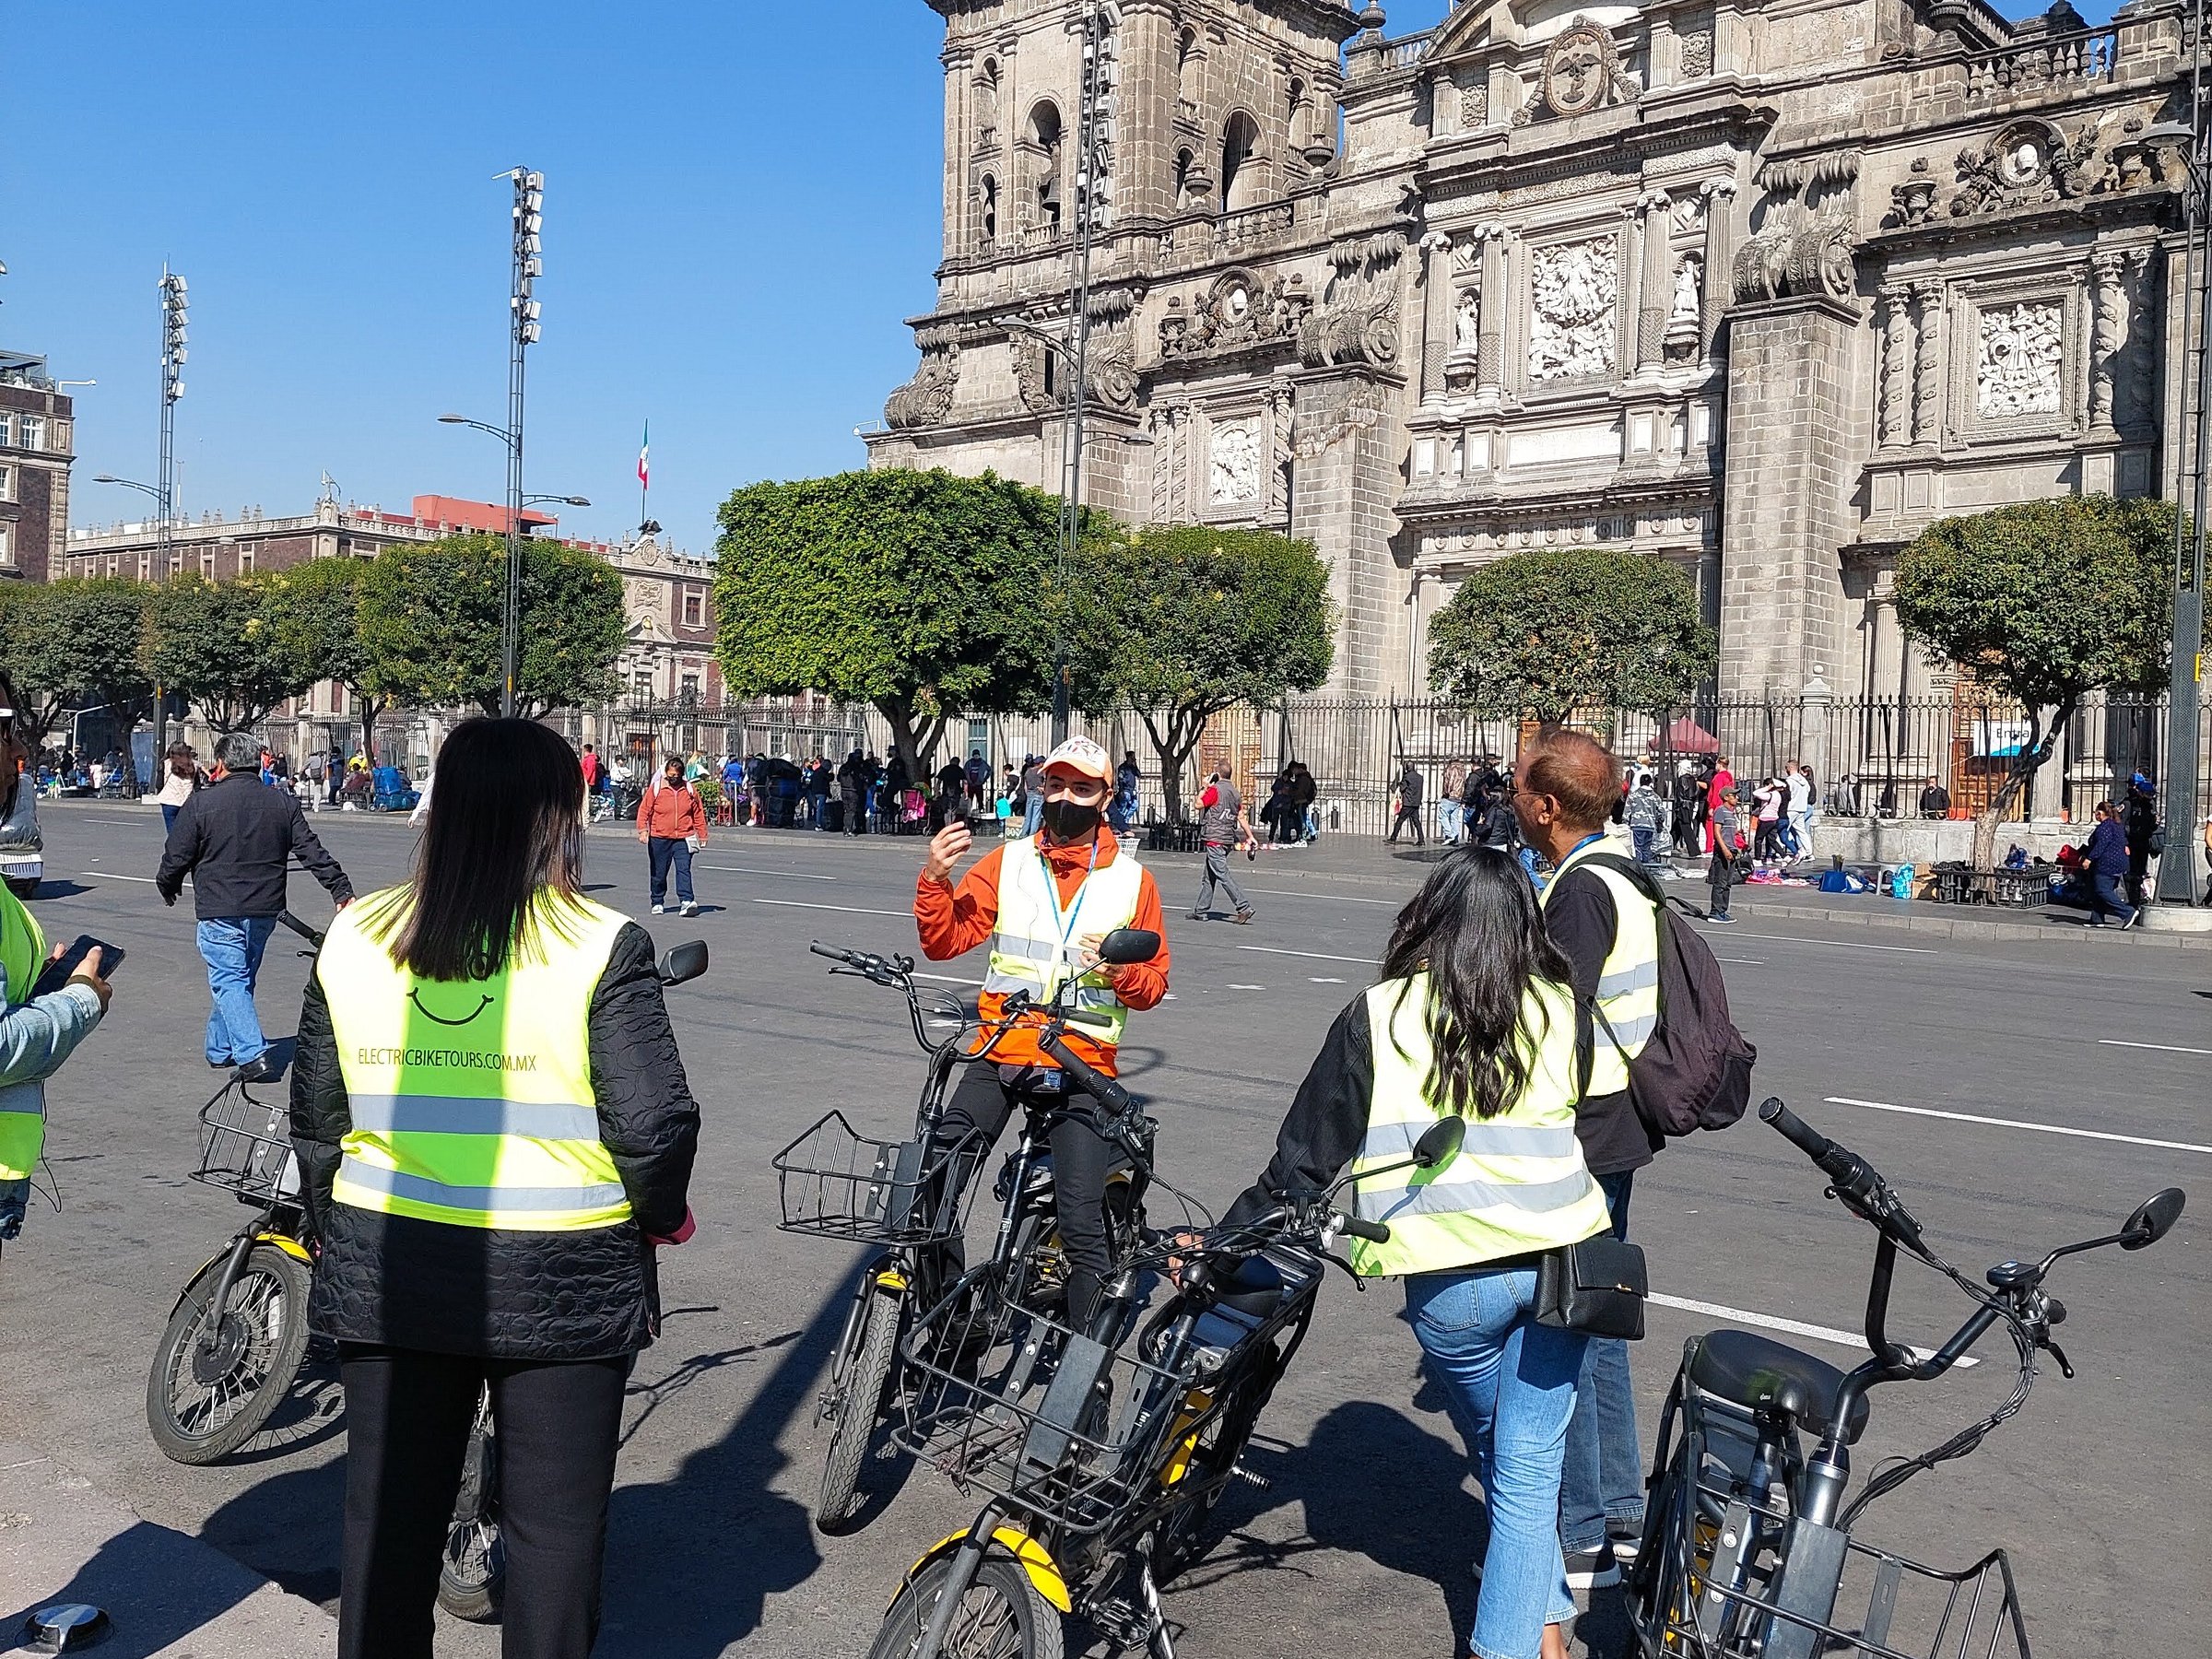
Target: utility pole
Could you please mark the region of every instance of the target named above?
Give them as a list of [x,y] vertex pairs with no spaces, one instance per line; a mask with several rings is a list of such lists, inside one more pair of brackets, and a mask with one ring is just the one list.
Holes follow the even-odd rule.
[[[1088,355],[1090,324],[1088,301],[1094,232],[1100,215],[1100,189],[1102,180],[1100,148],[1103,100],[1110,95],[1109,28],[1103,6],[1087,5],[1082,24],[1075,197],[1076,220],[1071,243],[1070,306],[1062,371],[1065,380],[1064,452],[1059,537],[1061,602],[1065,603],[1080,542],[1083,514],[1081,500]],[[1070,724],[1070,666],[1065,614],[1055,644],[1051,738],[1055,746],[1067,738]]]
[[[162,314],[162,374],[157,503],[157,581],[169,581],[173,561],[173,522],[176,488],[176,459],[174,450],[174,407],[185,391],[182,370],[188,355],[188,286],[184,277],[165,267],[159,284]],[[158,683],[154,688],[155,757],[157,769],[162,766],[166,747],[166,692]],[[130,736],[126,730],[123,744],[126,767],[135,773],[130,754]]]
[[526,348],[540,340],[540,305],[533,297],[534,281],[542,272],[542,211],[544,174],[518,167],[506,175],[513,182],[510,381],[507,425],[507,580],[502,618],[502,716],[513,719],[518,709],[517,677],[523,558],[521,519],[524,509],[524,441]]

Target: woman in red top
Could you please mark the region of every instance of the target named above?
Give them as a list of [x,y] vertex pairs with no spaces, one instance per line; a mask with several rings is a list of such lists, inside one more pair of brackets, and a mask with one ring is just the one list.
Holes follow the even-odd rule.
[[641,799],[637,817],[638,839],[649,847],[650,887],[653,914],[663,914],[671,865],[682,916],[697,914],[691,877],[691,853],[708,842],[707,814],[695,788],[684,780],[682,761],[671,759]]

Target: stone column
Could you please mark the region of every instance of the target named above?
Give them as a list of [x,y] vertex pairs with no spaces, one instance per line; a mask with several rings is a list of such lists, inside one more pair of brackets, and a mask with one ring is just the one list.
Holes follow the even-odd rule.
[[1681,79],[1679,44],[1673,14],[1663,10],[1648,13],[1647,91],[1678,84]]
[[1835,694],[1825,680],[1823,665],[1813,665],[1812,677],[1805,683],[1800,692],[1801,727],[1799,753],[1795,758],[1812,768],[1813,775],[1824,788],[1837,775],[1831,762],[1830,722]]
[[1902,285],[1888,284],[1878,290],[1883,315],[1877,428],[1877,443],[1885,449],[1902,448],[1911,439],[1908,326],[1909,290]]
[[1935,447],[1940,441],[1942,408],[1944,288],[1940,281],[1923,281],[1912,286],[1918,313],[1919,334],[1914,375],[1912,423],[1912,442],[1919,447]]
[[1454,298],[1452,239],[1442,230],[1431,230],[1423,236],[1418,245],[1424,256],[1423,343],[1420,375],[1420,394],[1422,403],[1435,402],[1445,391],[1444,359],[1453,343],[1453,308]]
[[1494,223],[1480,227],[1476,233],[1479,272],[1479,323],[1477,381],[1477,394],[1495,400],[1500,395],[1503,382],[1503,332],[1508,312],[1508,263],[1512,236],[1508,227]]
[[2130,303],[2124,281],[2124,256],[2115,251],[2096,253],[2091,260],[2094,325],[2091,343],[2088,412],[2091,430],[2101,435],[2114,431],[2115,425],[2115,384],[2121,358],[2128,344]]
[[1671,199],[1664,190],[1646,191],[1638,200],[1642,256],[1639,286],[1635,362],[1639,372],[1655,372],[1664,362],[1664,335],[1672,302],[1672,282],[1669,243]]
[[1724,317],[1733,291],[1734,241],[1733,203],[1736,188],[1734,179],[1724,177],[1707,180],[1700,187],[1705,208],[1705,245],[1701,354],[1707,360],[1718,354]]

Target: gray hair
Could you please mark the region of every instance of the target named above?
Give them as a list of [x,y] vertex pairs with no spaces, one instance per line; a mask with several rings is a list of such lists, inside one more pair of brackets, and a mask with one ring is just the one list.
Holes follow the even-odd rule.
[[258,771],[263,747],[260,740],[250,733],[233,732],[222,735],[216,744],[215,758],[227,771],[234,772]]

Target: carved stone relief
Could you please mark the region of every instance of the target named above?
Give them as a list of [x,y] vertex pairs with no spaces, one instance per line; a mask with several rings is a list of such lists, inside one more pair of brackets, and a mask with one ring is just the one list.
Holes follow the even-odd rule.
[[1362,363],[1383,369],[1394,368],[1399,358],[1398,264],[1406,243],[1398,231],[1385,231],[1336,243],[1329,254],[1334,272],[1324,304],[1304,319],[1299,335],[1301,359],[1310,368]]
[[1529,379],[1535,382],[1610,373],[1616,365],[1618,283],[1617,249],[1613,238],[1601,237],[1580,242],[1531,248],[1530,256],[1531,312],[1529,329]]
[[1480,321],[1480,296],[1477,288],[1470,286],[1462,288],[1458,294],[1453,315],[1453,353],[1472,355],[1478,349]]
[[1488,88],[1487,80],[1479,80],[1460,87],[1458,94],[1460,124],[1463,130],[1474,131],[1487,124],[1488,117]]
[[2132,308],[2124,276],[2123,257],[2116,253],[2096,254],[2091,262],[2094,283],[2094,320],[2092,332],[2089,415],[2092,428],[2110,431],[2115,424],[2117,378],[2131,330]]
[[1861,158],[1855,148],[1763,165],[1757,179],[1766,194],[1764,227],[1737,251],[1734,265],[1734,288],[1738,300],[1769,300],[1787,295],[1824,294],[1834,300],[1850,301],[1856,294],[1854,189]]
[[1245,420],[1215,425],[1211,432],[1208,500],[1216,505],[1259,500],[1263,491],[1261,437],[1255,426]]
[[1663,339],[1666,356],[1673,360],[1688,360],[1697,357],[1701,336],[1702,305],[1702,262],[1696,254],[1687,254],[1679,261],[1675,271],[1672,308],[1666,320]]
[[946,325],[917,329],[916,339],[924,353],[916,377],[889,394],[885,405],[886,424],[895,429],[909,429],[943,422],[950,410],[958,386],[959,371],[959,345],[956,329]]
[[2064,311],[2057,301],[2024,301],[1983,310],[1979,316],[1975,375],[1977,414],[1986,419],[2007,419],[2059,413],[2063,393],[2061,368],[2064,350]]
[[1580,16],[1554,39],[1546,53],[1539,78],[1539,91],[1544,103],[1555,116],[1570,117],[1590,112],[1610,100],[1633,101],[1639,90],[1634,78],[1623,71],[1618,49],[1607,29]]
[[1170,360],[1223,354],[1294,339],[1313,301],[1300,274],[1264,281],[1250,270],[1239,269],[1223,274],[1206,292],[1194,299],[1186,315],[1181,297],[1171,298],[1160,325],[1160,355]]
[[1714,59],[1714,37],[1711,29],[1688,31],[1680,37],[1680,65],[1682,77],[1686,80],[1702,79],[1712,74]]

